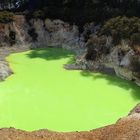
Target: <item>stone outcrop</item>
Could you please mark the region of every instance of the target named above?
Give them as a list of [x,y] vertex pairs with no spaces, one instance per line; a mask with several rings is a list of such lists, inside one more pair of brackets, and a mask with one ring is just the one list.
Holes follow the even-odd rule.
[[[10,23],[4,24],[0,23],[0,47],[1,45],[0,52],[1,50],[0,56],[2,60],[1,62],[0,60],[0,80],[3,80],[9,76],[12,72],[8,65],[5,61],[5,57],[11,53],[11,52],[15,52],[27,50],[27,48],[35,48],[52,46],[55,47],[62,47],[66,49],[74,50],[78,53],[80,53],[81,49],[83,48],[84,42],[79,40],[79,34],[78,27],[74,25],[72,26],[60,20],[53,20],[53,21],[48,19],[44,21],[37,19],[30,20],[28,24],[24,16],[20,15],[16,15],[15,17],[15,21]],[[12,33],[12,38],[11,36]]]
[[[114,46],[110,44],[112,43],[106,45],[107,41],[106,41],[104,45],[98,45],[98,41],[96,46],[93,41],[90,45],[89,44],[85,44],[88,45],[85,47],[89,48],[92,47],[92,50],[89,51],[96,51],[97,53],[97,55],[91,54],[89,55],[94,55],[93,60],[87,60],[86,58],[87,53],[86,52],[84,56],[79,57],[79,59],[77,59],[77,64],[81,69],[95,71],[102,72],[104,73],[117,75],[118,77],[131,81],[135,82],[139,87],[140,85],[140,78],[136,75],[135,75],[133,70],[132,69],[132,60],[134,56],[138,56],[138,54],[129,46],[123,42],[122,43],[122,44],[118,46]],[[105,53],[103,52],[105,51],[99,48],[103,48],[102,47],[109,50],[109,52]],[[98,52],[102,52],[101,54],[99,53],[98,55]],[[140,64],[140,60],[138,59],[137,59],[139,62]],[[108,46],[112,46],[110,47],[108,49]]]
[[9,62],[5,62],[7,61],[5,60],[8,55],[15,52],[20,52],[25,51],[29,49],[28,47],[0,47],[0,80],[5,80],[6,78],[12,74],[13,74],[13,73],[8,63]]
[[12,74],[12,70],[9,68],[8,64],[4,61],[0,61],[0,79],[3,80],[7,78],[8,76]]
[[[27,22],[24,16],[22,15],[16,15],[15,17],[15,21],[10,23],[4,24],[0,23],[0,40],[1,52],[0,56],[3,58],[4,55],[6,57],[9,52],[13,47],[16,50],[12,52],[15,52],[20,50],[23,51],[28,49],[26,48],[40,48],[53,46],[54,47],[61,47],[69,50],[73,50],[78,54],[76,55],[83,54],[83,52],[87,52],[86,51],[85,47],[84,49],[85,43],[82,35],[79,34],[79,31],[77,26],[75,25],[71,25],[60,20],[53,20],[47,19],[43,21],[39,19],[33,19]],[[6,78],[7,76],[11,74],[11,70],[7,69],[9,65],[2,66],[5,64],[1,64],[1,73],[0,79],[2,80]],[[73,69],[83,69],[83,65],[82,68],[77,65],[75,68],[73,64]],[[71,67],[72,70],[72,66],[68,66],[66,67]],[[9,50],[6,50],[7,46]]]
[[69,24],[64,22],[60,20],[53,20],[47,19],[44,21],[38,19],[38,20],[33,19],[33,20],[30,21],[30,23],[35,30],[38,36],[36,42],[32,44],[34,49],[34,47],[45,47],[50,46],[61,47],[67,49],[76,49],[84,47],[84,41],[80,40],[78,27],[75,25],[69,25]]
[[[96,26],[92,23],[85,26],[83,33],[80,34],[77,25],[71,25],[60,20],[53,20],[47,19],[43,21],[39,19],[33,19],[27,22],[24,16],[20,15],[15,15],[15,21],[11,23],[5,24],[0,24],[0,46],[6,46],[15,47],[23,49],[24,47],[35,48],[52,46],[55,47],[62,47],[66,49],[73,50],[75,51],[77,55],[76,60],[76,64],[70,65],[65,65],[64,68],[71,70],[79,69],[86,70],[97,71],[110,74],[115,74],[120,77],[125,79],[134,81],[138,85],[140,86],[140,79],[133,74],[132,69],[130,69],[131,61],[130,63],[130,58],[136,55],[136,52],[130,48],[127,42],[123,41],[120,46],[114,46],[112,42],[112,38],[103,36],[99,38],[96,34],[101,26]],[[7,70],[5,73],[4,71],[1,73],[2,77],[7,77]],[[11,34],[14,35],[13,33],[15,33],[15,40],[13,40],[14,37],[11,37]],[[86,60],[90,56],[93,60]],[[90,31],[90,36],[87,35]],[[90,52],[89,56],[86,55]],[[88,48],[90,48],[88,53]]]

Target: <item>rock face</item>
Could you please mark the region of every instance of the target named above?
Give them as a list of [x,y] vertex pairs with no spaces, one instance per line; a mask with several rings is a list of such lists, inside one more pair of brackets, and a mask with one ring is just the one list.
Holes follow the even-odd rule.
[[117,76],[130,81],[134,81],[138,86],[139,84],[139,78],[135,76],[131,68],[132,67],[131,64],[132,63],[131,60],[133,57],[137,55],[129,46],[127,49],[128,50],[125,50],[121,47],[117,46],[115,47],[114,47],[110,54],[107,56],[107,60],[108,60],[110,61],[106,61],[104,64],[114,69]]
[[[87,50],[84,48],[85,44],[85,43],[82,36],[79,35],[79,31],[77,26],[75,25],[71,25],[60,20],[53,20],[47,19],[43,21],[39,19],[33,19],[28,22],[26,20],[24,16],[20,15],[16,15],[15,17],[15,21],[7,24],[0,24],[0,46],[2,47],[1,51],[4,56],[7,56],[7,50],[4,49],[4,47],[9,47],[10,49],[14,48],[18,48],[12,52],[16,52],[16,50],[26,50],[28,46],[28,48],[41,48],[50,46],[57,47],[61,47],[70,50],[74,50],[78,55],[83,53]],[[1,68],[2,72],[0,74],[0,79],[2,80],[6,78],[7,76],[11,74],[11,70],[9,69],[8,68],[7,64],[4,66],[1,61]],[[76,69],[80,66],[77,67],[73,68]],[[68,66],[71,67],[72,70],[72,66]]]
[[13,73],[9,66],[8,62],[6,62],[5,58],[10,54],[14,52],[20,52],[25,51],[29,49],[28,47],[17,47],[19,48],[15,47],[0,47],[0,80],[4,80],[9,76],[12,74],[13,74]]
[[7,78],[8,76],[12,74],[12,70],[9,68],[8,64],[4,61],[0,61],[0,79],[3,80]]
[[19,47],[23,46],[22,47],[28,43],[31,41],[29,40],[31,40],[29,35],[28,34],[28,23],[27,25],[24,17],[25,16],[18,15],[16,16],[15,17],[15,21],[10,23],[4,24],[0,23],[0,46],[12,46],[17,45],[15,46]]
[[[53,20],[47,19],[44,21],[43,21],[39,19],[33,19],[27,22],[24,16],[20,15],[16,15],[15,17],[15,21],[7,24],[4,24],[0,23],[0,45],[3,46],[15,46],[19,47],[22,46],[29,45],[34,48],[41,47],[53,46],[58,47],[62,47],[68,49],[83,48],[85,45],[84,35],[87,33],[80,34],[79,31],[78,27],[75,25],[71,25],[67,23],[60,20]],[[11,39],[11,36],[10,35],[11,31],[15,33],[15,40],[10,40],[13,39],[14,38],[13,35]],[[11,41],[14,41],[12,45]]]
[[[115,74],[120,77],[125,79],[134,81],[138,85],[140,86],[140,80],[137,76],[133,74],[132,69],[130,69],[131,62],[130,61],[131,58],[136,55],[136,52],[132,50],[129,46],[127,42],[123,41],[120,46],[114,46],[112,42],[112,38],[103,36],[98,38],[96,34],[101,26],[93,26],[94,24],[85,25],[83,33],[80,34],[77,25],[71,25],[60,20],[53,20],[47,19],[44,21],[37,19],[33,19],[27,22],[24,16],[20,15],[15,15],[15,21],[11,23],[7,24],[0,24],[0,46],[8,46],[20,48],[22,49],[27,46],[31,48],[47,47],[49,46],[58,47],[62,47],[66,49],[73,50],[77,53],[76,64],[63,66],[64,68],[72,70],[78,69],[95,71],[99,71],[105,73],[111,74]],[[3,72],[1,74],[0,79],[6,78],[9,71]],[[90,56],[91,60],[87,60]],[[90,31],[90,36],[87,35]],[[88,48],[90,48],[88,52]],[[3,65],[5,64],[0,64]],[[0,66],[3,67],[5,66]]]
[[73,49],[81,47],[83,47],[84,43],[85,42],[80,41],[79,38],[79,34],[78,27],[74,25],[72,25],[70,26],[69,24],[64,22],[60,20],[56,20],[50,21],[52,20],[48,19],[44,21],[44,22],[40,20],[31,20],[30,22],[33,27],[38,35],[36,42],[36,44],[37,45],[33,44],[33,45],[37,47],[41,47],[40,46],[44,47],[51,46],[62,47],[68,49]]
[[[60,20],[52,20],[54,21],[47,19],[46,21],[38,20],[40,19],[36,20],[35,19],[31,20],[27,23],[24,16],[20,15],[16,15],[15,17],[15,21],[7,24],[0,24],[0,47],[1,45],[0,52],[1,50],[0,57],[1,57],[3,61],[0,61],[0,80],[3,80],[10,75],[11,75],[12,71],[10,69],[4,59],[7,55],[11,53],[11,49],[13,53],[14,52],[27,50],[27,48],[35,48],[52,46],[57,47],[62,47],[66,49],[74,50],[78,53],[80,53],[80,49],[78,48],[82,48],[84,44],[84,42],[79,40],[79,34],[78,27],[74,25],[72,26]],[[8,47],[10,48],[6,49],[4,49]]]
[[[84,69],[85,69],[93,71],[97,71],[109,74],[114,74],[124,79],[135,82],[139,87],[140,85],[140,78],[136,75],[135,75],[133,70],[132,69],[132,61],[133,57],[137,56],[137,62],[140,63],[140,59],[138,59],[140,56],[130,47],[126,44],[124,46],[123,42],[122,44],[118,46],[114,46],[110,44],[106,45],[107,41],[106,42],[103,46],[101,45],[95,45],[94,42],[90,43],[90,47],[89,44],[85,44],[87,45],[86,47],[88,48],[93,47],[92,50],[89,51],[93,52],[96,51],[98,55],[90,54],[94,56],[93,59],[94,60],[87,60],[85,59],[87,54],[84,55],[86,56],[80,56],[82,57],[78,60],[77,61],[77,65],[79,64],[83,70]],[[103,48],[102,47],[109,50],[109,52],[105,53],[103,52],[105,51],[99,48]],[[111,47],[107,48],[109,47],[107,46],[113,46]],[[101,52],[103,53],[100,54],[100,51]],[[138,65],[137,67],[139,67]],[[137,71],[139,71],[138,69]],[[98,53],[99,52],[99,55]]]

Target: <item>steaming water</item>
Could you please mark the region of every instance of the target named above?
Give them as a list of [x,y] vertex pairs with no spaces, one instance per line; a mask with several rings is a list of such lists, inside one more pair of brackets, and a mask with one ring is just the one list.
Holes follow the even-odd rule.
[[88,72],[76,71],[68,71],[63,69],[63,65],[69,62],[72,57],[72,53],[59,49],[49,49],[45,50],[36,50],[20,53],[10,55],[7,59],[10,63],[10,65],[13,70],[15,74],[11,76],[4,82],[0,82],[0,127],[13,127],[26,130],[33,130],[46,128],[50,130],[59,131],[72,131],[89,130],[106,125],[114,123],[121,117],[127,115],[130,110],[140,101],[140,88],[130,82],[114,77],[101,74],[96,74]]

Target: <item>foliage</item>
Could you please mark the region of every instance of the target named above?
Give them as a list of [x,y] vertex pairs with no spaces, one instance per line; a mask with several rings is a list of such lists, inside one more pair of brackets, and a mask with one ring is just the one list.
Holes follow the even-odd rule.
[[139,56],[134,56],[130,59],[131,63],[130,67],[132,71],[135,76],[140,78],[140,60]]
[[140,32],[140,18],[134,17],[130,18],[123,16],[124,17],[118,16],[120,17],[113,18],[107,21],[102,28],[100,33],[105,35],[112,36],[115,44],[121,43],[119,42],[123,39],[129,39],[133,41],[131,42],[136,42],[136,39],[138,43],[138,36]]
[[2,12],[0,12],[0,23],[5,23],[12,22],[14,19],[14,14],[12,12],[4,11]]
[[127,16],[140,16],[140,1],[138,0],[28,0],[28,7],[26,7],[30,12],[34,11],[43,10],[44,13],[50,18],[58,18],[67,21],[72,22],[78,24],[84,24],[87,22],[93,21],[97,21],[102,22],[110,18],[112,18],[118,16],[126,15]]
[[126,16],[136,16],[140,17],[140,1],[138,0],[0,0],[0,9],[8,9],[13,10],[18,9],[18,11],[29,11],[28,15],[29,14],[32,13],[33,15],[34,11],[42,10],[44,12],[42,13],[35,12],[36,17],[41,17],[42,19],[42,15],[46,15],[46,13],[49,18],[57,18],[71,22],[79,24],[83,24],[86,22],[94,21],[98,21],[101,22],[113,17],[125,15]]
[[38,19],[38,18],[43,20],[46,19],[46,15],[44,10],[39,10],[32,12],[28,12],[26,15],[26,17],[27,21],[28,21],[33,18]]
[[140,45],[140,33],[133,33],[135,34],[131,35],[131,42],[132,46],[139,45]]
[[109,54],[110,50],[110,49],[109,45],[111,45],[111,43],[110,41],[110,44],[107,45],[106,46],[107,41],[107,37],[103,36],[92,36],[88,41],[86,45],[87,49],[86,59],[89,60],[95,60],[101,56],[101,55],[105,55]]
[[37,18],[44,19],[45,18],[45,14],[43,10],[37,10],[39,11],[35,11],[33,14],[33,18]]

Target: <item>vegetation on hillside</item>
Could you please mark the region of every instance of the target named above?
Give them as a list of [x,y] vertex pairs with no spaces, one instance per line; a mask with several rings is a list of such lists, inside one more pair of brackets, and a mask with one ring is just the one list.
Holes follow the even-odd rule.
[[140,78],[140,59],[138,55],[135,56],[134,56],[130,59],[131,61],[131,69],[133,73],[133,75],[134,75],[139,78]]
[[[79,24],[83,24],[86,22],[95,21],[102,22],[110,18],[112,18],[118,16],[124,16],[124,15],[129,17],[133,16],[140,17],[140,1],[138,0],[0,0],[0,9],[2,10],[6,9],[20,11],[26,11],[27,13],[34,14],[34,12],[35,12],[35,16],[30,16],[33,17],[38,17],[38,14],[44,17],[44,15],[50,18],[57,18],[74,23]],[[35,11],[38,11],[37,14]]]
[[107,21],[104,25],[101,30],[101,34],[109,36],[112,36],[115,44],[119,44],[122,39],[126,39],[130,40],[133,45],[137,45],[140,44],[140,18],[136,17],[129,18],[125,16],[121,17],[120,15],[119,17],[113,18]]
[[10,22],[14,20],[14,14],[11,12],[6,11],[2,11],[1,13],[0,11],[0,23],[6,23]]

